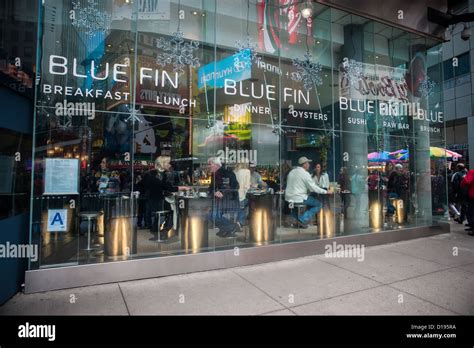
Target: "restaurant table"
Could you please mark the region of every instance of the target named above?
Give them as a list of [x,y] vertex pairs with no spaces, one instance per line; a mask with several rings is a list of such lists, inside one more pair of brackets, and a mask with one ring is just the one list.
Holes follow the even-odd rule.
[[110,194],[112,195],[103,195],[104,205],[104,251],[106,256],[117,256],[128,255],[136,253],[137,243],[137,235],[134,221],[136,217],[137,203],[137,197],[134,195]]
[[369,226],[375,230],[380,230],[383,226],[384,221],[383,212],[383,207],[384,197],[382,191],[374,190],[369,190]]
[[212,198],[195,196],[177,196],[177,206],[180,214],[181,236],[181,248],[187,253],[196,253],[200,251],[200,249],[208,247],[208,227],[209,229],[208,221],[209,213],[212,206]]
[[267,191],[249,191],[247,195],[249,202],[249,239],[254,242],[260,243],[274,240],[276,228],[276,219],[274,207],[274,195]]

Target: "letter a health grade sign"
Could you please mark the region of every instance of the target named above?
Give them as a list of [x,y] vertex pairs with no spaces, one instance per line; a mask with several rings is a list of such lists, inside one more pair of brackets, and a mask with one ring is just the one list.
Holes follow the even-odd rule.
[[51,209],[49,210],[48,211],[48,232],[67,232],[67,209]]

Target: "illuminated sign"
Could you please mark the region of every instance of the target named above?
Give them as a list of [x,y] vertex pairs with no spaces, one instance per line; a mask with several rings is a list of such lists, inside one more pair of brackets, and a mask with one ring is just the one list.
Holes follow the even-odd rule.
[[198,88],[200,89],[205,87],[210,88],[222,88],[225,84],[225,80],[241,81],[251,78],[251,73],[252,63],[249,55],[241,54],[239,55],[235,54],[217,62],[213,62],[201,67],[198,71]]

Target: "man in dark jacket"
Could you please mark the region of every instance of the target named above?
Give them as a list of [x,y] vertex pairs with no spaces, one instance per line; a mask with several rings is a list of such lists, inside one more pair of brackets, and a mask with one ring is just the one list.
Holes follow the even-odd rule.
[[235,237],[235,232],[237,228],[236,224],[223,216],[226,213],[238,211],[240,208],[238,192],[239,184],[233,171],[224,168],[219,157],[211,157],[208,161],[209,168],[213,175],[212,176],[209,189],[210,195],[214,197],[212,210],[209,218],[213,220],[215,224],[219,229],[218,236],[223,238],[230,237]]
[[461,188],[461,183],[468,172],[463,163],[458,163],[456,166],[457,171],[452,177],[451,181],[451,185],[456,205],[457,210],[460,212],[460,216],[455,218],[454,220],[461,224],[462,224],[465,219],[467,210],[467,199],[465,190]]
[[474,171],[472,168],[465,176],[461,182],[460,187],[467,189],[467,201],[468,207],[466,216],[469,224],[469,228],[467,230],[469,235],[474,236],[474,231],[473,233],[474,225]]
[[[405,172],[402,164],[399,163],[395,165],[395,169],[390,175],[388,182],[388,188],[389,198],[397,198],[403,200],[404,214],[404,221],[407,221],[408,214],[409,188],[409,175]],[[395,208],[389,203],[388,209],[390,210],[390,214],[394,212]]]

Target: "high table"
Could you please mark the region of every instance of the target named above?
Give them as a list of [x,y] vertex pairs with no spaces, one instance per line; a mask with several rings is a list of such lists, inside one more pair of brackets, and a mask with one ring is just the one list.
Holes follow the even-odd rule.
[[249,236],[251,241],[258,243],[273,241],[275,236],[276,226],[276,218],[273,207],[274,203],[274,195],[266,191],[250,191],[246,194],[249,201]]
[[105,227],[104,231],[105,237],[104,250],[106,256],[115,256],[128,255],[136,253],[137,243],[137,238],[136,231],[134,227],[134,218],[136,217],[137,201],[136,196],[132,195],[111,194],[103,196],[104,202],[104,217]]
[[208,217],[212,204],[212,198],[205,197],[183,196],[177,196],[177,208],[180,213],[181,231],[181,248],[187,253],[197,253],[203,248],[208,247]]

